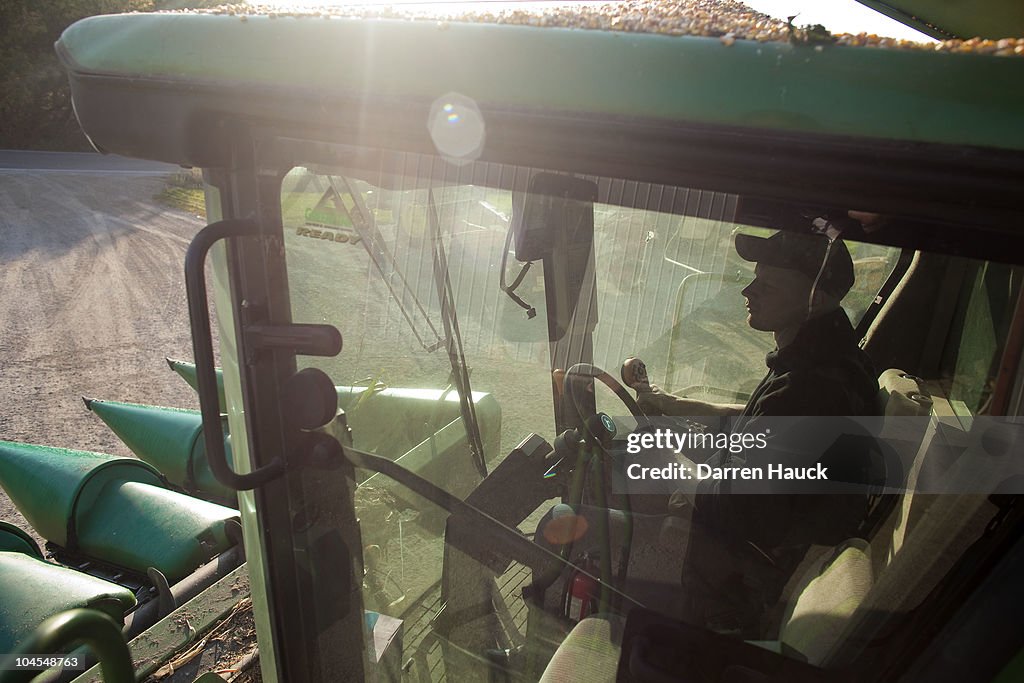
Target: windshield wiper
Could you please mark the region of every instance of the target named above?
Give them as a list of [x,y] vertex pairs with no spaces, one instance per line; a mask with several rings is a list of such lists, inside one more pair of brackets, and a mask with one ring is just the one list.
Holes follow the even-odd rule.
[[469,373],[466,363],[455,307],[454,296],[452,290],[433,191],[431,188],[428,192],[428,219],[430,224],[434,274],[448,354],[451,366],[451,377],[459,395],[461,412],[470,440],[470,448],[476,466],[482,477],[488,476],[480,429],[476,419],[475,406],[472,400]]

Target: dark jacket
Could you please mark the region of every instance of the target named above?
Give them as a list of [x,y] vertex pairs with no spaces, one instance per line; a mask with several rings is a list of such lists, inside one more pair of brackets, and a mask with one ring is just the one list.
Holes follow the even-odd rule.
[[745,417],[768,416],[860,416],[876,414],[878,389],[877,374],[869,358],[859,347],[854,331],[845,313],[840,309],[804,323],[790,346],[767,353],[766,361],[769,371],[753,393],[742,413]]

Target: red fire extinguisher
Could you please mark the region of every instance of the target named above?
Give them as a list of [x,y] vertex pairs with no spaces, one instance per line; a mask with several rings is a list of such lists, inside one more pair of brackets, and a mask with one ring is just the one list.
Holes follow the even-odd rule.
[[598,581],[592,577],[599,572],[597,562],[588,554],[584,554],[581,560],[573,570],[567,582],[563,603],[563,608],[565,616],[574,621],[578,622],[597,611],[600,587]]

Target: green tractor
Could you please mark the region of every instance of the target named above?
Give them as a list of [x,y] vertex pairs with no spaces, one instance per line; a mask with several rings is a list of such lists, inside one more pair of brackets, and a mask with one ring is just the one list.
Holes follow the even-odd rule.
[[[971,12],[924,0],[880,7],[944,41],[926,47],[798,28],[728,3],[488,7],[281,11],[246,8],[92,17],[67,28],[56,48],[69,72],[76,115],[96,150],[202,169],[209,224],[195,235],[184,263],[195,358],[168,363],[199,392],[199,412],[89,397],[85,403],[139,458],[0,442],[0,483],[49,548],[49,561],[24,529],[0,526],[0,677],[123,681],[162,672],[233,628],[227,617],[251,610],[259,653],[199,680],[226,680],[256,660],[263,681],[684,681],[1021,680],[1024,648],[1018,616],[1024,607],[1024,449],[1019,448],[1024,387],[1023,41],[1024,14],[1005,1]],[[819,312],[840,250],[853,270],[828,315],[847,320],[853,353],[870,361],[871,403],[859,413],[832,412],[834,394],[855,390],[832,377],[805,387],[800,412],[761,410],[772,364]],[[816,261],[773,262],[781,270],[804,268],[810,294],[786,302],[806,315],[796,328],[765,325],[750,280],[765,281],[766,256],[745,256],[740,245],[794,241],[828,245]],[[785,444],[777,472],[835,472],[833,481],[793,480],[778,488],[755,480],[763,442]],[[837,349],[810,343],[802,360],[826,363]],[[840,520],[836,501],[855,501],[857,514]],[[816,512],[778,517],[779,506]]]

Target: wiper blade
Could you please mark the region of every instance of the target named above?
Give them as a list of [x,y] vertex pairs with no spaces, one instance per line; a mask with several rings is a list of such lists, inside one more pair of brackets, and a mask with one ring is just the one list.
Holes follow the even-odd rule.
[[452,372],[451,376],[459,395],[461,412],[470,440],[470,449],[478,470],[482,477],[487,477],[487,469],[481,435],[475,412],[475,406],[472,400],[469,372],[465,362],[465,357],[455,309],[455,305],[434,197],[432,188],[428,192],[428,218],[430,226],[433,257],[433,266],[442,320]]

